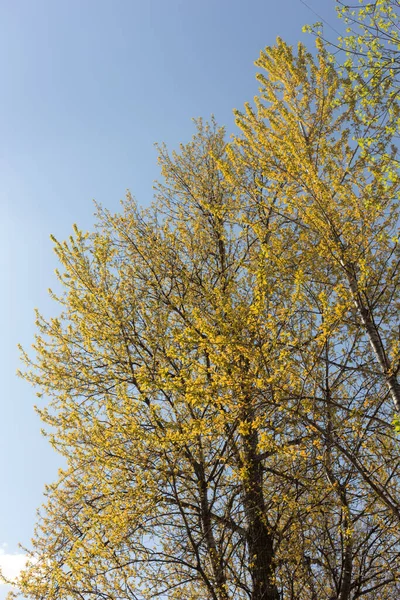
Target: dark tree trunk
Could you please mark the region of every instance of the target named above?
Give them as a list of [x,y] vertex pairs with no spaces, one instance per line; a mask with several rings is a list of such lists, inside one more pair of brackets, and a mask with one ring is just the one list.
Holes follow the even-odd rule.
[[247,535],[247,543],[249,559],[249,569],[252,580],[252,591],[251,600],[279,600],[280,596],[274,580],[274,558],[273,535],[268,525],[263,492],[263,474],[262,465],[257,455],[257,447],[258,439],[256,431],[252,430],[249,434],[243,437],[244,445],[244,454],[246,469],[246,478],[244,500],[246,515],[248,524]]

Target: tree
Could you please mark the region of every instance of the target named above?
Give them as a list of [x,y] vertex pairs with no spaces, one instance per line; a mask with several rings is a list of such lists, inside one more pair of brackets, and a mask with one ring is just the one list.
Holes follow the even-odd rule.
[[[388,127],[394,127],[393,132],[397,131],[396,119],[393,119],[392,108],[397,111],[397,100],[399,92],[400,56],[400,45],[399,28],[400,6],[398,0],[360,0],[356,3],[349,4],[340,0],[336,0],[338,17],[342,19],[345,27],[344,34],[336,40],[326,39],[323,29],[323,23],[316,23],[311,26],[305,26],[304,30],[313,33],[324,42],[331,51],[330,58],[344,77],[348,78],[352,81],[354,102],[357,106],[358,117],[364,116],[364,123],[367,127],[371,113],[370,107],[371,103],[375,105],[375,119],[381,123],[377,134],[384,130],[385,122]],[[366,126],[365,131],[367,144],[372,142],[371,133]],[[385,89],[386,97],[383,102],[383,91]],[[379,134],[375,141],[379,143]]]
[[377,0],[373,1],[361,0],[357,4],[349,5],[341,0],[337,0],[339,16],[343,18],[347,26],[346,34],[341,40],[343,46],[349,54],[361,68],[366,78],[372,83],[378,85],[382,80],[389,79],[393,91],[397,95],[399,87],[400,62],[399,58],[400,46],[399,27],[400,5],[399,0]]
[[[19,591],[27,598],[59,600],[99,598],[125,600],[157,598],[279,600],[394,598],[400,590],[398,567],[400,555],[400,493],[398,440],[391,424],[394,407],[399,408],[399,251],[397,238],[399,177],[394,167],[393,128],[373,121],[380,109],[378,91],[370,105],[370,123],[358,112],[352,80],[337,75],[320,41],[316,60],[300,44],[297,55],[281,40],[260,54],[261,88],[255,105],[236,115],[241,134],[227,145],[223,128],[198,121],[194,139],[171,155],[160,147],[162,178],[153,207],[140,211],[129,195],[119,216],[99,208],[97,231],[88,235],[76,228],[68,243],[55,242],[64,294],[55,298],[62,310],[57,319],[37,318],[36,359],[24,354],[29,368],[25,375],[51,402],[39,412],[50,429],[50,441],[69,463],[47,492],[48,500],[33,541],[30,563],[18,580]],[[394,102],[388,118],[397,118]],[[387,102],[383,88],[380,103]]]

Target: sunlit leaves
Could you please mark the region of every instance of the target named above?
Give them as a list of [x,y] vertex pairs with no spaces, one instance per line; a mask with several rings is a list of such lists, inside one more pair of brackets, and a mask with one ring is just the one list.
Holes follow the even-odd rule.
[[[302,600],[333,597],[393,598],[398,590],[399,520],[398,440],[392,425],[399,365],[398,320],[399,298],[398,200],[400,184],[392,144],[395,128],[390,116],[383,125],[377,118],[387,104],[386,89],[375,93],[370,106],[361,108],[353,78],[339,76],[319,39],[316,59],[300,44],[296,51],[281,40],[260,54],[259,96],[236,115],[239,133],[228,145],[222,127],[198,121],[194,139],[171,155],[161,146],[159,160],[163,177],[153,207],[142,212],[128,194],[121,214],[113,215],[99,207],[97,229],[89,235],[76,228],[68,243],[55,242],[64,294],[54,298],[61,308],[55,320],[36,315],[38,333],[25,376],[48,400],[38,408],[52,443],[68,460],[58,482],[47,489],[48,499],[33,542],[32,564],[22,575],[18,586],[25,598],[61,600],[99,598],[142,600],[158,597],[200,599]],[[398,114],[393,102],[390,115]]]

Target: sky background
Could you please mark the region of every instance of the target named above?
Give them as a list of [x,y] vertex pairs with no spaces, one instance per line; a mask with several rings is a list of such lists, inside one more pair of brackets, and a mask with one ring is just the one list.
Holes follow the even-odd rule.
[[[215,115],[218,122],[227,126],[228,133],[234,132],[232,108],[240,108],[258,92],[253,63],[262,48],[273,43],[278,35],[294,45],[299,39],[312,46],[312,38],[301,32],[303,24],[317,21],[314,10],[334,28],[341,29],[334,10],[334,0],[307,0],[306,5],[299,0],[0,0],[0,205],[1,209],[0,264],[2,284],[0,290],[0,365],[2,385],[0,431],[0,467],[2,490],[0,497],[0,564],[12,575],[24,562],[17,544],[29,545],[36,517],[36,510],[43,502],[44,484],[53,481],[62,462],[40,434],[40,421],[34,412],[35,392],[14,374],[19,366],[17,342],[29,349],[34,333],[34,307],[38,307],[45,315],[57,315],[57,306],[48,299],[47,288],[55,286],[54,270],[57,266],[49,236],[52,232],[60,241],[70,235],[73,222],[83,229],[93,229],[93,198],[115,212],[128,187],[142,206],[151,203],[153,182],[158,176],[154,142],[165,142],[171,148],[189,140],[194,132],[191,117]],[[325,25],[326,36],[334,40],[337,33]],[[0,600],[5,598],[6,586],[0,584]]]

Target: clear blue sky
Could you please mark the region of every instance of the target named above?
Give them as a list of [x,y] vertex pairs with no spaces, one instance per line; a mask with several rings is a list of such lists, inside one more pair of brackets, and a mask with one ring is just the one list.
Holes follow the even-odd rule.
[[[277,35],[294,44],[300,39],[311,44],[312,40],[300,32],[303,24],[315,21],[317,17],[299,0],[65,0],[0,0],[0,197],[2,234],[0,255],[2,282],[0,300],[2,325],[0,366],[2,386],[0,430],[0,469],[2,481],[0,500],[0,558],[17,551],[17,542],[28,544],[33,530],[36,509],[41,503],[44,484],[55,479],[60,460],[40,434],[40,423],[32,408],[36,400],[33,390],[14,375],[18,366],[17,342],[28,348],[33,339],[34,306],[46,313],[55,313],[45,291],[54,284],[56,264],[48,234],[62,239],[69,235],[74,222],[86,229],[93,227],[93,198],[115,211],[128,187],[143,206],[151,201],[153,180],[158,176],[154,143],[164,141],[171,147],[188,140],[193,132],[191,117],[214,115],[233,132],[232,108],[239,108],[257,92],[253,63],[262,47],[273,43]],[[334,0],[307,0],[307,4],[336,28],[340,26],[335,16]],[[0,600],[4,599],[5,587],[0,585]],[[336,33],[326,28],[326,34],[333,39]]]

